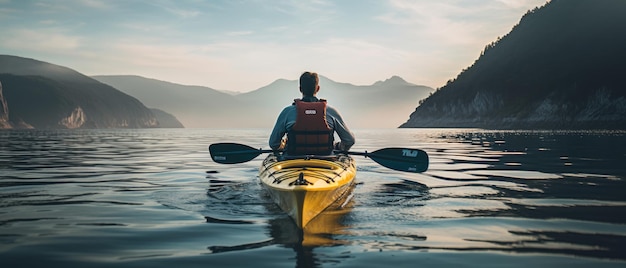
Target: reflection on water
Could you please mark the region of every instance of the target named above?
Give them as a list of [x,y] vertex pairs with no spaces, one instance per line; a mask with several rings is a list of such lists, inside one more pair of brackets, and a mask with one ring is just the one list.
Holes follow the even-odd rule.
[[238,165],[219,165],[210,161],[206,146],[218,142],[237,142],[264,149],[269,130],[91,130],[69,131],[0,131],[0,259],[7,264],[59,266],[199,266],[320,267],[337,264],[362,267],[459,265],[480,267],[487,263],[507,263],[511,266],[541,265],[622,266],[626,263],[626,212],[625,179],[626,140],[623,132],[501,131],[438,129],[399,129],[395,130],[359,130],[354,151],[371,151],[386,147],[417,147],[429,152],[431,164],[427,172],[420,174],[401,173],[384,168],[367,159],[357,157],[357,184],[350,195],[314,220],[302,231],[274,204],[260,186],[256,177],[262,158]]
[[[322,247],[330,247],[350,244],[350,241],[341,239],[338,235],[345,233],[348,226],[346,221],[346,217],[350,212],[354,204],[353,199],[353,192],[355,185],[352,188],[325,211],[309,222],[304,230],[298,228],[294,221],[288,216],[283,214],[281,210],[271,203],[271,199],[268,195],[260,194],[265,203],[265,209],[276,216],[267,220],[267,232],[270,239],[248,243],[228,246],[213,245],[208,247],[211,254],[224,253],[248,250],[276,245],[294,250],[297,267],[308,267],[318,265],[328,261],[319,257],[314,252],[315,248]],[[224,220],[207,217],[207,222],[215,222],[231,224],[248,224],[252,222],[236,220]],[[218,196],[213,194],[213,198],[228,198],[224,196]],[[221,187],[228,187],[222,183]]]

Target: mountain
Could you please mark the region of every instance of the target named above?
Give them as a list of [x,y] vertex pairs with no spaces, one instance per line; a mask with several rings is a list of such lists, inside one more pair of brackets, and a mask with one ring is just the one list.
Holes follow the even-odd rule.
[[626,129],[626,123],[626,54],[626,15],[626,0],[553,0],[540,7],[529,11],[507,35],[486,46],[480,57],[470,66],[420,104],[401,127],[467,127],[490,128],[600,129]]
[[140,77],[141,76],[124,75],[120,76],[93,76],[93,78],[101,82],[112,86],[136,98],[149,107],[160,109],[172,114],[187,127],[203,127],[222,126],[229,127],[233,124],[232,119],[227,111],[232,110],[233,106],[239,106],[236,100],[232,95],[206,87],[181,85],[159,80]]
[[152,112],[136,99],[122,92],[71,69],[64,67],[32,59],[6,55],[0,55],[0,81],[2,85],[0,99],[2,106],[0,114],[0,128],[137,128],[158,127],[158,121]]
[[150,110],[154,115],[159,123],[159,127],[162,128],[184,128],[184,125],[173,115],[164,111],[159,109],[151,108]]
[[[136,76],[94,76],[93,78],[116,88],[139,99],[148,106],[165,110],[173,114],[188,127],[227,128],[271,128],[281,110],[292,103],[293,99],[301,97],[297,80],[279,79],[268,85],[247,93],[233,95],[205,87],[187,86]],[[434,90],[428,87],[411,84],[398,77],[393,77],[385,81],[381,81],[369,86],[359,86],[337,82],[321,76],[318,97],[328,99],[328,104],[337,108],[351,128],[374,128],[395,127],[406,120],[406,115],[412,111],[420,99],[424,98]]]

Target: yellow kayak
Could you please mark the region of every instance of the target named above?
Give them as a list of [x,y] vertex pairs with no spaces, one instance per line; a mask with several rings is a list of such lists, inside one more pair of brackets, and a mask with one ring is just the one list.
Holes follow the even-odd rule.
[[282,159],[271,150],[256,149],[246,145],[234,143],[216,143],[209,146],[212,160],[222,164],[234,164],[243,163],[251,160],[263,153],[270,153],[260,168],[259,177],[262,185],[268,190],[274,201],[289,215],[293,218],[298,227],[303,229],[314,218],[347,193],[353,187],[356,170],[355,163],[351,155],[362,155],[388,168],[399,171],[418,173],[426,171],[429,165],[429,158],[426,152],[419,149],[394,147],[379,149],[372,152],[345,152],[332,156],[308,156],[304,158]]
[[356,168],[354,159],[347,155],[341,155],[319,158],[314,157],[302,159],[279,160],[278,156],[271,154],[264,161],[260,168],[259,177],[261,183],[270,194],[275,203],[293,219],[299,228],[304,228],[313,219],[349,191],[354,184],[354,178],[356,174]]

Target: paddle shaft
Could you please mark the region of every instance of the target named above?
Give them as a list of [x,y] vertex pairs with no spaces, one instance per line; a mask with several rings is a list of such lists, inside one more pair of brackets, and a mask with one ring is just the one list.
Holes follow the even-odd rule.
[[[401,148],[384,148],[371,152],[335,151],[337,153],[341,153],[351,155],[360,155],[371,159],[381,165],[394,170],[409,172],[423,172],[427,170],[429,163],[428,154],[424,151],[419,149]],[[234,164],[248,162],[263,153],[268,153],[275,152],[271,150],[256,149],[247,145],[232,143],[218,143],[209,145],[209,151],[214,162],[225,164]]]

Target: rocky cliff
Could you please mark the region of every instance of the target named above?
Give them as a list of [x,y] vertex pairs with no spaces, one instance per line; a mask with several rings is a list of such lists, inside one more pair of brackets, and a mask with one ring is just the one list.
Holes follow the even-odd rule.
[[9,121],[8,112],[8,108],[6,100],[4,97],[2,87],[1,80],[0,83],[0,129],[10,128],[12,127]]
[[555,0],[528,12],[509,34],[486,46],[477,61],[421,103],[401,127],[444,127],[582,129],[592,128],[613,129],[626,129],[626,80],[623,76],[626,72],[626,33],[623,26],[626,22],[626,1],[616,0]]
[[164,111],[159,109],[151,108],[152,113],[155,115],[159,123],[159,127],[162,128],[184,128],[183,124],[173,115]]

